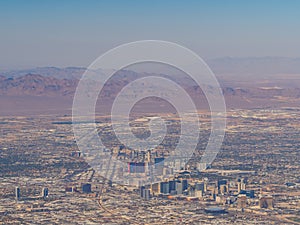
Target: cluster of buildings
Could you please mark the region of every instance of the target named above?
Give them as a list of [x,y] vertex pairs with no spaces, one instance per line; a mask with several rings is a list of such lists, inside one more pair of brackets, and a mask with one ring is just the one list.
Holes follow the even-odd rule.
[[167,180],[143,186],[140,186],[140,197],[146,200],[150,200],[152,197],[157,198],[166,198],[172,200],[179,200],[210,202],[215,202],[220,205],[237,208],[243,211],[249,205],[254,205],[262,209],[274,209],[274,197],[267,195],[263,195],[259,193],[255,193],[255,190],[247,189],[247,178],[239,178],[234,182],[224,179],[220,179],[215,182],[214,181],[210,181],[206,178],[200,180],[193,178],[186,179],[182,178],[174,178],[176,179]]
[[[81,191],[83,193],[87,193],[87,194],[92,192],[92,185],[89,183],[84,183],[82,184],[81,185]],[[78,186],[74,185],[70,185],[72,186],[66,186],[65,188],[65,192],[80,192],[78,189]]]
[[[6,124],[1,124],[0,171],[0,224],[74,224],[74,221],[83,224],[130,224],[129,219],[135,224],[174,224],[178,223],[193,224],[245,224],[287,224],[293,224],[300,219],[299,210],[300,206],[299,153],[299,127],[300,110],[283,109],[278,111],[258,110],[233,110],[228,112],[227,129],[223,146],[216,159],[211,166],[195,164],[203,152],[209,132],[209,123],[204,122],[208,129],[203,131],[195,155],[187,166],[179,171],[173,171],[165,162],[174,143],[170,140],[155,151],[134,151],[119,147],[119,143],[113,141],[109,135],[103,137],[113,146],[107,153],[123,161],[125,166],[124,170],[116,172],[121,178],[135,176],[139,179],[148,176],[150,166],[154,167],[162,175],[148,185],[132,181],[123,186],[106,180],[90,168],[83,154],[78,151],[70,123],[57,124],[52,121],[72,119],[68,117],[60,117],[42,116],[38,118],[27,117],[13,118],[1,118]],[[104,119],[99,126],[99,132],[110,132],[108,123]],[[103,208],[98,205],[100,196]],[[168,176],[175,173],[174,177]]]
[[47,199],[49,196],[49,191],[47,187],[42,188],[41,193],[39,196],[24,196],[21,194],[21,190],[20,187],[15,187],[15,197],[16,201],[25,200],[30,200],[43,199]]

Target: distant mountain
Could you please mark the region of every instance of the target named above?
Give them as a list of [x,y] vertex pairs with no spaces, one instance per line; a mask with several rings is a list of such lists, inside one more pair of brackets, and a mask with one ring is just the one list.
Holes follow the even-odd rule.
[[[37,96],[60,97],[73,97],[78,83],[80,79],[64,79],[47,76],[43,76],[39,74],[25,74],[27,75],[12,78],[8,78],[4,76],[0,76],[0,95],[5,96]],[[281,87],[279,83],[277,86],[267,82],[259,83],[252,85],[245,81],[246,84],[239,87],[232,85],[225,85],[221,83],[223,87],[223,92],[225,96],[236,96],[248,98],[252,98],[252,97],[265,99],[277,96],[296,97],[300,97],[300,88],[293,88]],[[107,82],[103,90],[104,96],[108,98],[115,97],[118,92],[126,85],[138,78],[147,76],[150,74],[142,73],[141,74],[131,71],[124,70],[117,72],[115,78]],[[177,82],[192,95],[203,95],[201,90],[193,81],[189,80],[186,77],[162,75]],[[93,87],[91,88],[98,88],[97,82],[91,82]],[[169,93],[172,93],[171,89]]]
[[[50,111],[69,113],[72,107],[72,101],[79,79],[75,77],[79,75],[79,71],[83,72],[83,69],[75,69],[72,78],[65,78],[49,75],[34,74],[30,73],[22,76],[18,75],[11,77],[0,75],[0,104],[1,106],[0,115],[7,115],[27,113],[38,113],[42,111],[46,113]],[[300,92],[298,75],[289,77],[283,77],[280,81],[277,76],[275,84],[273,79],[269,80],[267,79],[255,82],[243,81],[221,81],[222,88],[228,108],[260,108],[271,107],[275,108],[282,107],[299,107],[300,103]],[[116,73],[115,77],[107,82],[100,95],[101,109],[109,110],[112,103],[117,95],[122,89],[125,86],[135,79],[155,74],[142,73],[126,70],[122,70]],[[196,105],[200,109],[208,109],[207,101],[203,92],[193,81],[184,76],[177,75],[175,76],[160,74],[162,76],[177,82],[186,90],[193,99]],[[158,107],[150,102],[139,109],[145,110],[149,107],[156,108]],[[99,88],[98,82],[92,81],[90,89]],[[134,95],[148,90],[140,89],[132,92]],[[176,96],[173,92],[174,90],[168,90],[169,96]],[[102,71],[97,71],[97,75],[103,75]],[[287,85],[287,81],[296,85]],[[161,92],[158,87],[156,93]],[[102,82],[101,76],[100,81]]]
[[60,79],[79,79],[86,70],[86,68],[80,67],[69,67],[65,68],[49,67],[38,67],[36,68],[20,70],[16,70],[8,71],[0,73],[1,75],[6,77],[13,78],[20,77],[29,74],[38,74],[47,77],[52,77]]
[[208,64],[216,74],[221,75],[232,75],[229,77],[244,78],[242,77],[251,78],[259,78],[263,77],[267,75],[286,74],[300,74],[300,58],[275,57],[254,57],[240,58],[226,57],[224,58],[220,58],[208,60],[207,61]]
[[[300,58],[276,57],[247,57],[243,58],[228,57],[218,58],[205,60],[216,75],[222,76],[226,75],[232,78],[232,76],[236,76],[236,78],[253,77],[260,78],[260,76],[270,75],[287,74],[300,74]],[[2,71],[2,73],[0,69],[0,75],[7,77],[18,77],[23,76],[27,74],[39,74],[43,76],[49,77],[53,77],[61,79],[79,79],[84,73],[87,69],[83,67],[68,67],[64,68],[52,67],[38,67],[36,68],[26,69],[20,70]],[[105,71],[102,69],[98,69],[96,72],[101,75]],[[154,71],[155,74],[164,73],[160,66],[158,70],[162,70],[162,71]],[[142,72],[147,72],[147,67],[141,67],[146,69]],[[114,70],[110,70],[110,72]]]
[[74,79],[59,79],[52,77],[47,77],[36,74],[28,74],[23,76],[12,78],[7,78],[3,76],[0,77],[0,95],[5,96],[47,96],[58,97],[58,96],[62,97],[73,96],[75,90],[78,82],[78,80]]

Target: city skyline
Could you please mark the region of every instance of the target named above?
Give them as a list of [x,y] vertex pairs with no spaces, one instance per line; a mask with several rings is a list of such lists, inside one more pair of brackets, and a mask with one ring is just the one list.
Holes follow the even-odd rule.
[[186,224],[227,224],[300,225],[300,134],[300,1],[264,0],[242,1],[238,0],[140,1],[96,1],[11,0],[0,2],[0,132],[0,224],[121,224],[155,225]]

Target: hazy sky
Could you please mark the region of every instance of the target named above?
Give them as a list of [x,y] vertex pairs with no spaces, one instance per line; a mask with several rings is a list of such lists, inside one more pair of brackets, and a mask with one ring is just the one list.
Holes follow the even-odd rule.
[[2,69],[17,67],[48,66],[88,66],[93,60],[106,51],[123,43],[145,39],[157,39],[176,42],[196,51],[201,57],[210,58],[229,56],[233,57],[264,56],[300,57],[300,1],[294,0],[243,0],[169,1],[138,1],[131,0],[115,1],[111,0],[103,1],[75,1],[67,0],[57,1],[9,0],[0,2],[0,65]]

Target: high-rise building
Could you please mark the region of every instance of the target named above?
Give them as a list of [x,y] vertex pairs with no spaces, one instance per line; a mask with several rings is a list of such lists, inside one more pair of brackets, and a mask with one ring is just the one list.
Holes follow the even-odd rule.
[[155,183],[151,185],[151,192],[154,194],[160,194],[161,193],[160,190],[160,183]]
[[146,200],[150,200],[151,196],[150,193],[150,189],[145,189],[143,190],[144,194],[143,192],[143,198]]
[[163,170],[162,174],[164,175],[162,176],[165,176],[169,174],[169,172],[168,168],[164,167]]
[[164,158],[162,157],[158,158],[155,158],[154,160],[155,166],[155,170],[156,170],[158,175],[162,175],[163,174],[164,164]]
[[19,187],[15,187],[15,197],[17,201],[20,200],[21,195],[20,188]]
[[170,180],[169,183],[169,193],[171,193],[171,192],[176,190],[176,181],[174,180]]
[[91,193],[91,184],[87,183],[88,184],[83,184],[82,187],[82,192],[85,193]]
[[200,189],[203,193],[205,188],[205,183],[203,182],[200,183],[196,183],[195,186],[195,188],[198,192]]
[[241,188],[241,179],[238,179],[237,182],[238,189],[238,193],[240,193],[242,189]]
[[147,153],[147,159],[146,160],[147,162],[151,162],[151,150],[148,150]]
[[155,166],[157,166],[159,164],[163,164],[165,158],[163,157],[158,157],[154,159]]
[[208,178],[204,178],[204,193],[208,191],[207,190]]
[[254,190],[250,190],[249,193],[249,197],[251,198],[255,198],[255,191]]
[[253,190],[242,190],[241,189],[240,194],[244,194],[248,197],[251,198],[255,198],[255,191]]
[[140,189],[140,197],[143,198],[144,198],[144,194],[145,186],[141,186]]
[[242,179],[244,178],[240,179],[240,177],[237,181],[238,189],[238,193],[242,192],[240,191],[242,190],[246,190],[246,181],[247,183],[246,179]]
[[216,187],[214,187],[212,194],[213,200],[216,200],[217,195],[217,191],[218,192]]
[[145,167],[146,167],[144,162],[129,162],[128,165],[128,172],[131,173],[145,173]]
[[194,187],[190,187],[188,190],[188,195],[192,197],[195,197],[196,193],[196,191]]
[[176,190],[177,194],[182,194],[183,192],[183,186],[182,182],[176,182]]
[[220,190],[220,186],[223,185],[227,185],[227,180],[223,179],[222,180],[218,180],[217,183],[218,190]]
[[241,181],[241,190],[246,190],[246,182],[243,178]]
[[161,185],[160,188],[160,192],[164,194],[169,194],[169,182],[161,182],[160,185]]
[[47,198],[49,193],[48,191],[48,187],[47,189],[46,187],[42,189],[42,193],[41,194],[43,198]]
[[229,185],[227,184],[225,185],[220,185],[219,192],[219,194],[225,194],[229,192]]
[[182,182],[183,190],[184,191],[188,189],[188,180],[185,179],[180,182]]

